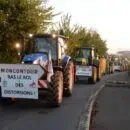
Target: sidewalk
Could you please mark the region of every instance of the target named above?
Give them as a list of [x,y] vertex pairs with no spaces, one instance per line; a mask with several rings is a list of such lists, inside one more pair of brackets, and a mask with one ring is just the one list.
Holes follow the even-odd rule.
[[[100,94],[97,100],[98,102],[97,110],[99,111],[96,116],[96,121],[95,128],[92,130],[130,130],[130,89],[121,87],[122,88],[114,87],[105,87]],[[115,77],[119,80],[127,81],[129,79],[130,81],[130,77],[128,78],[127,74],[121,74],[121,76],[119,77]]]

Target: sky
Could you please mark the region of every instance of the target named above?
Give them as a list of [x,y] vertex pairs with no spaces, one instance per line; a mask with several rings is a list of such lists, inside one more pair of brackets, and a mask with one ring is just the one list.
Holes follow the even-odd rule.
[[[72,23],[76,23],[88,28],[94,28],[101,36],[104,40],[107,40],[107,47],[109,48],[109,52],[112,53],[114,53],[119,50],[130,50],[130,14],[129,16],[130,10],[130,1],[128,0],[49,0],[48,3],[48,4],[53,6],[54,8],[55,6],[55,13],[60,12],[62,12],[62,14],[67,14],[68,12],[71,16],[72,14]],[[57,16],[54,20],[57,22],[58,21],[59,21],[61,16]]]

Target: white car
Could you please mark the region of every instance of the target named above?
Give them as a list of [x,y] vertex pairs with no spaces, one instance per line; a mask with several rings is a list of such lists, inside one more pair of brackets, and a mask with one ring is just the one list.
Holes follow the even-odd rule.
[[121,66],[119,64],[115,64],[114,66],[114,70],[117,71],[121,71]]

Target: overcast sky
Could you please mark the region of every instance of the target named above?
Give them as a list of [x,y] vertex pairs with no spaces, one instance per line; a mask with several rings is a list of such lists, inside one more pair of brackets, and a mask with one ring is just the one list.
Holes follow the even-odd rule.
[[[129,0],[49,0],[49,2],[48,3],[55,7],[55,12],[61,12],[64,14],[68,13],[72,15],[72,22],[80,24],[89,28],[95,28],[101,35],[104,40],[107,40],[108,47],[112,49],[110,50],[113,52],[120,48],[125,49],[129,49],[130,47],[130,2]],[[59,16],[55,18],[56,21],[60,20],[60,16]]]

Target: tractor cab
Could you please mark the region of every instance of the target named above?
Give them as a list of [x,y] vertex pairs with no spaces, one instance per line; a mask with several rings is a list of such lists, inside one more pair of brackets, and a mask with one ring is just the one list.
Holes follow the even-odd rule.
[[37,64],[45,64],[43,65],[47,64],[48,59],[49,60],[52,60],[53,64],[54,65],[58,65],[61,59],[64,57],[65,53],[65,42],[64,37],[57,35],[59,36],[55,35],[48,34],[44,34],[42,35],[36,35],[28,42],[26,47],[25,50],[25,55],[23,59],[22,63]]
[[76,56],[75,54],[75,60],[77,65],[92,65],[93,59],[95,58],[94,49],[95,48],[76,48],[75,51]]

